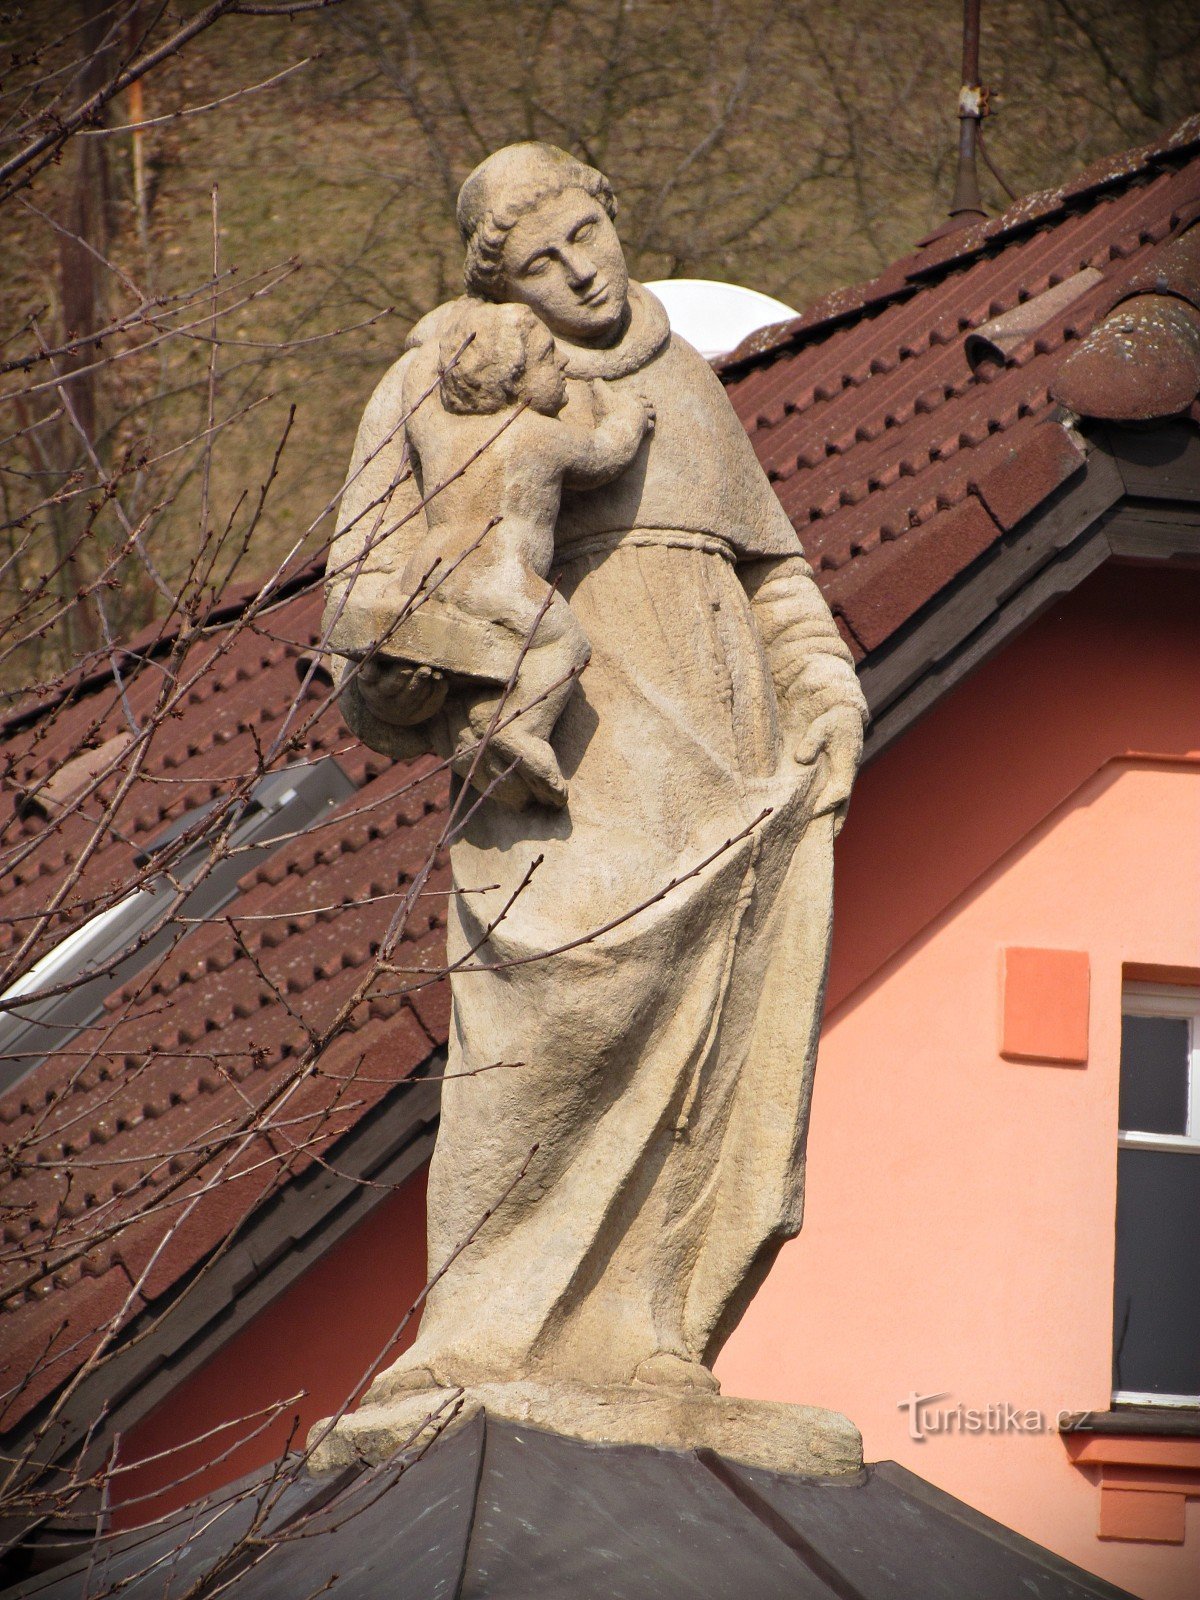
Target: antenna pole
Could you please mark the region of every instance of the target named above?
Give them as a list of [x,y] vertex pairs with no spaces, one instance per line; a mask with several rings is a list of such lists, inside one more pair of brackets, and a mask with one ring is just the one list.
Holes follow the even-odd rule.
[[955,189],[949,212],[950,217],[962,217],[965,223],[976,218],[983,221],[986,217],[977,176],[977,151],[979,127],[985,109],[986,93],[981,86],[979,69],[981,0],[964,0],[963,17],[962,83],[958,99],[959,132],[958,164]]

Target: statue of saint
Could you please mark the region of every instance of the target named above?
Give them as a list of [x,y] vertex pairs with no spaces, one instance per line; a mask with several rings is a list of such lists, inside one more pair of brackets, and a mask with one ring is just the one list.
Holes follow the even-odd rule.
[[[527,142],[497,151],[469,176],[458,199],[468,297],[425,317],[370,402],[360,430],[329,565],[327,626],[331,647],[348,657],[341,698],[348,725],[376,750],[405,757],[433,750],[485,791],[453,845],[448,947],[454,1005],[441,1122],[429,1180],[429,1271],[435,1273],[490,1210],[492,1214],[430,1292],[417,1340],[342,1424],[370,1435],[366,1420],[452,1392],[575,1394],[628,1395],[642,1402],[723,1403],[711,1365],[780,1248],[801,1226],[805,1137],[831,925],[832,850],[861,752],[865,705],[849,655],[786,518],[711,367],[670,329],[660,302],[627,275],[608,180],[561,149]],[[480,762],[477,736],[504,704],[546,703],[536,626],[520,648],[538,592],[552,632],[588,664],[558,676],[557,719]],[[518,316],[506,354],[494,352],[483,303],[526,308],[552,339],[565,397],[539,368],[552,352]],[[483,400],[455,406],[455,360],[495,363]],[[493,559],[487,539],[534,503],[540,508]],[[435,508],[438,472],[462,466],[452,513]],[[505,571],[512,573],[512,604],[480,605]],[[550,740],[553,774],[530,751]],[[556,1425],[550,1405],[518,1413]],[[535,422],[519,450],[502,441]]]

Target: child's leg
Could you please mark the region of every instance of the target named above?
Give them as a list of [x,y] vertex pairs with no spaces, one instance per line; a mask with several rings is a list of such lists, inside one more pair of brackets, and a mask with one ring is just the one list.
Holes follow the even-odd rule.
[[553,590],[529,559],[527,530],[522,530],[523,538],[517,539],[517,530],[501,522],[486,536],[497,541],[492,547],[474,550],[457,571],[447,576],[444,597],[469,616],[499,624],[536,643],[546,643],[553,639],[575,637],[580,642],[586,660],[586,642],[566,602],[553,598]]
[[[572,690],[575,680],[591,653],[584,633],[565,600],[554,595],[532,634],[532,641],[524,653],[513,687],[503,696],[489,695],[475,703],[469,718],[474,741],[482,740],[494,719],[497,725],[488,739],[488,747],[475,771],[494,778],[515,763],[534,798],[543,804],[560,806],[566,803],[567,787],[549,738]],[[511,803],[515,787],[504,781],[496,793],[503,803]]]
[[590,647],[582,629],[566,601],[561,596],[553,595],[535,627],[531,621],[527,647],[519,667],[516,681],[505,705],[505,719],[519,712],[519,719],[511,725],[525,736],[544,741],[548,739],[571,693],[575,680],[590,657]]

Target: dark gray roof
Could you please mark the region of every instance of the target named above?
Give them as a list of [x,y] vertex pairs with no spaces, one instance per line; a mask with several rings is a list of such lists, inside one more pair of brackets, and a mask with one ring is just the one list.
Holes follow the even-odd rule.
[[846,1479],[799,1478],[745,1467],[706,1451],[682,1454],[642,1447],[587,1444],[480,1415],[438,1442],[422,1459],[320,1479],[302,1477],[285,1490],[263,1477],[201,1503],[145,1536],[126,1535],[59,1572],[28,1583],[18,1593],[43,1600],[143,1600],[222,1594],[238,1600],[483,1600],[777,1600],[1111,1600],[1124,1594],[955,1500],[893,1463],[878,1464]]

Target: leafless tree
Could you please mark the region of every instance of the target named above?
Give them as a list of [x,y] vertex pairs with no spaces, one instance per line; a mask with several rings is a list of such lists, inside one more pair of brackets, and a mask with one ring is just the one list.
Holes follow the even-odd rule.
[[[377,825],[419,793],[439,825],[373,908],[377,939],[363,967],[317,1013],[290,995],[270,963],[274,933],[363,909],[348,899],[222,919],[223,958],[252,970],[287,1049],[271,1053],[253,1041],[176,1040],[167,1071],[153,1036],[180,976],[180,949],[201,922],[204,889],[262,858],[243,828],[272,773],[298,788],[308,770],[354,743],[330,716],[334,693],[324,641],[305,654],[281,623],[290,596],[317,588],[333,498],[314,517],[309,548],[244,581],[289,442],[293,406],[253,487],[222,508],[214,487],[216,464],[240,417],[262,402],[233,324],[241,307],[277,292],[297,270],[291,259],[241,278],[222,256],[219,194],[211,193],[209,271],[200,281],[154,290],[131,258],[145,241],[114,218],[108,136],[132,131],[105,119],[130,87],[224,17],[276,18],[316,9],[312,4],[212,5],[160,39],[164,9],[89,2],[58,38],[29,43],[8,96],[10,146],[0,211],[51,229],[59,243],[53,292],[6,335],[0,373],[5,445],[2,669],[8,690],[0,852],[6,907],[0,963],[0,1073],[14,1092],[5,1149],[0,1287],[9,1331],[1,1412],[33,1418],[0,1465],[0,1520],[18,1572],[24,1532],[41,1526],[43,1557],[85,1524],[103,1536],[137,1469],[97,1409],[82,1432],[64,1433],[61,1419],[129,1339],[153,1332],[146,1288],[164,1254],[222,1189],[240,1183],[262,1197],[329,1152],[367,1082],[351,1049],[336,1072],[329,1045],[446,977],[445,956],[398,951],[413,927],[439,928],[445,850],[481,796],[468,786],[447,802],[445,773],[434,760],[400,772],[384,793],[320,812],[305,845]],[[205,773],[163,752],[185,707],[204,696],[251,641],[257,650],[283,644],[300,666],[283,701]],[[133,1177],[95,1131],[157,1113],[149,1101],[200,1072],[237,1091],[236,1106],[156,1150]],[[54,1316],[53,1293],[113,1258],[139,1263],[98,1326],[72,1329]],[[288,1394],[252,1416],[222,1420],[199,1441],[210,1466],[269,1428],[300,1398]],[[144,911],[103,957],[67,959],[106,920],[139,906]],[[304,1468],[299,1450],[269,1474],[244,1552],[277,1489]],[[47,1304],[40,1346],[12,1343],[23,1313]],[[417,1302],[361,1378],[393,1355]],[[205,1259],[196,1288],[238,1233],[236,1223]],[[141,854],[148,808],[167,826]],[[270,844],[294,846],[304,822],[287,827]],[[180,490],[191,483],[195,520],[185,519]],[[111,993],[107,1010],[89,999],[99,983]],[[184,375],[198,349],[200,373]]]

